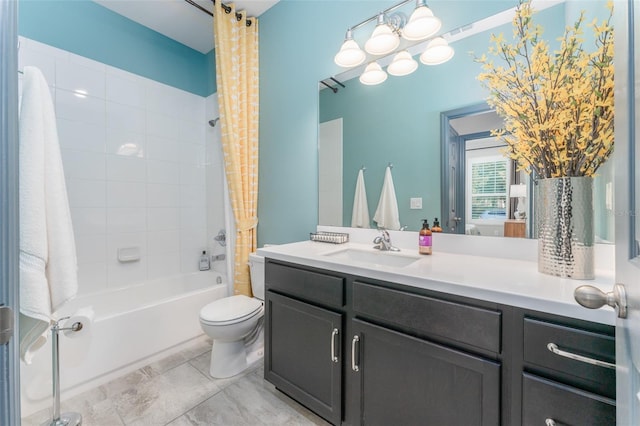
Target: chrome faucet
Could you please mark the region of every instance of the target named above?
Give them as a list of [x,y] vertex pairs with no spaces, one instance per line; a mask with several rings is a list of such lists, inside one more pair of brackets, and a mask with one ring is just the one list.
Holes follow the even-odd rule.
[[382,251],[392,251],[396,252],[400,251],[400,249],[392,245],[390,235],[386,229],[381,229],[381,235],[377,236],[372,242],[377,245],[373,247]]

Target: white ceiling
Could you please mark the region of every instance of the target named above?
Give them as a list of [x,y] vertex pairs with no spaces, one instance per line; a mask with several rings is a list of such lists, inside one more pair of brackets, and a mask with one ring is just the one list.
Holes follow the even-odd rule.
[[[183,0],[92,0],[95,2],[113,11],[194,49],[206,54],[214,48],[212,17]],[[278,2],[278,0],[235,0],[236,10],[246,10],[248,16],[258,16]],[[213,11],[213,5],[211,0],[193,0],[208,11]]]

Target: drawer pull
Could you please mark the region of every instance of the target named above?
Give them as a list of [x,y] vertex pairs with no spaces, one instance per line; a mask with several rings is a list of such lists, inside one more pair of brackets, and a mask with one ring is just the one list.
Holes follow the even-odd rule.
[[335,349],[336,347],[336,343],[335,345],[336,338],[339,334],[339,330],[335,327],[332,332],[331,339],[331,358],[332,362],[337,363],[339,362],[338,355],[337,357]]
[[545,425],[548,426],[557,426],[557,424],[554,419],[550,418],[546,418],[545,421]]
[[356,347],[358,344],[359,340],[359,336],[355,335],[352,340],[351,351],[351,367],[353,371],[357,372],[359,371],[359,367],[356,362]]
[[587,357],[562,350],[554,343],[548,343],[547,346],[548,350],[557,355],[578,361],[594,365],[611,369],[615,369],[616,365],[615,364]]

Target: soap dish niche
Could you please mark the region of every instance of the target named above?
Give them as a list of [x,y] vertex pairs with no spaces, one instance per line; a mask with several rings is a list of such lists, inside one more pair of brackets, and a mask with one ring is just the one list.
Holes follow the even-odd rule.
[[125,263],[136,262],[140,260],[141,254],[140,247],[125,247],[121,248],[118,248],[117,253],[118,261],[121,263]]

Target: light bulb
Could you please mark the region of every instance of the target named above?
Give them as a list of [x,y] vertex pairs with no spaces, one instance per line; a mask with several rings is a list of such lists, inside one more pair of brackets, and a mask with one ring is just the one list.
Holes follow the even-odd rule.
[[384,21],[384,17],[381,13],[378,18],[378,23],[371,36],[366,42],[364,47],[365,51],[373,55],[384,55],[389,53],[396,49],[400,42],[398,34],[387,24]]
[[397,76],[403,76],[408,75],[417,70],[418,64],[413,58],[408,51],[405,50],[400,52],[395,55],[392,62],[387,68],[387,72],[392,75]]
[[353,39],[351,30],[349,29],[346,35],[345,40],[342,45],[339,52],[334,56],[334,62],[339,66],[347,68],[357,66],[364,62],[366,55],[360,48],[356,41]]
[[425,39],[437,33],[441,29],[441,20],[434,16],[432,11],[424,4],[424,1],[418,0],[416,8],[411,15],[409,20],[402,30],[402,36],[404,39],[412,41]]
[[379,84],[383,82],[388,78],[387,74],[380,66],[377,62],[372,62],[368,64],[363,73],[358,80],[363,84],[368,85],[375,85]]
[[454,56],[454,50],[450,47],[445,39],[441,37],[436,37],[427,44],[427,47],[420,57],[421,62],[426,65],[438,65],[448,61]]

